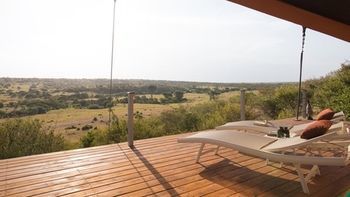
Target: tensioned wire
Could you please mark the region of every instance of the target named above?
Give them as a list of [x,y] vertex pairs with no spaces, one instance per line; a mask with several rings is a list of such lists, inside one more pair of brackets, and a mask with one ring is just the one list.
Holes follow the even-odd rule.
[[110,76],[109,93],[109,122],[108,120],[109,126],[109,131],[111,128],[111,122],[112,104],[112,95],[113,79],[113,75],[114,57],[114,44],[115,26],[115,20],[116,4],[116,0],[114,0],[113,9],[112,32],[112,37],[111,54],[111,59],[110,72]]

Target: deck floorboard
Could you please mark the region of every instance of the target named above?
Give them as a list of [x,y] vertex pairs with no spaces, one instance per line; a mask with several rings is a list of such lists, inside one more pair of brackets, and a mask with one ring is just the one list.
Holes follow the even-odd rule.
[[[122,143],[82,149],[44,154],[10,159],[0,160],[0,196],[145,196],[306,196],[302,191],[296,174],[291,166],[280,167],[276,164],[266,165],[265,160],[241,154],[234,150],[225,148],[221,148],[218,155],[213,155],[214,145],[207,145],[204,150],[205,154],[201,158],[200,163],[195,163],[195,157],[199,148],[198,144],[177,143],[177,139],[191,134],[175,135],[135,141],[135,149],[130,149],[126,143]],[[321,167],[321,175],[314,178],[309,184],[311,196],[335,196],[345,194],[350,189],[350,167],[331,167]]]

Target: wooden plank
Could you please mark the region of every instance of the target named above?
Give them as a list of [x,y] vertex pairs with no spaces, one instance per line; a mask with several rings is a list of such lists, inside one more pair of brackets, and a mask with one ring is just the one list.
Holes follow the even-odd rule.
[[[233,183],[225,188],[231,190],[232,190],[238,193],[245,190],[245,189],[249,188],[250,181],[258,178],[258,177],[263,175],[263,174],[271,172],[275,170],[274,168],[270,166],[266,166],[264,162],[260,162],[257,166],[259,167],[257,168],[246,168],[247,171],[244,173],[234,177],[227,179]],[[212,195],[216,195],[217,193],[221,193],[221,191],[219,190],[209,194]],[[254,183],[251,184],[254,185]]]
[[[120,145],[125,147],[123,148],[127,148],[127,144],[125,143],[119,143],[121,144],[116,144],[106,145],[88,148],[70,150],[68,151],[63,151],[51,153],[47,153],[43,154],[29,156],[14,158],[4,160],[0,160],[0,169],[5,162],[5,160],[8,165],[15,164],[19,164],[24,161],[27,165],[30,161],[36,162],[39,160],[43,159],[46,161],[50,159],[56,159],[60,157],[65,157],[63,158],[70,156],[87,154],[90,155],[95,151],[99,152],[113,149],[117,148],[119,150]],[[144,145],[148,145],[148,147],[161,146],[162,143],[167,144],[165,143],[171,142],[175,143],[177,138],[183,136],[190,135],[188,134],[182,134],[177,136],[175,135],[156,138],[152,138],[144,140],[136,140],[134,144],[141,147],[145,150],[147,146],[143,148]],[[163,138],[160,141],[159,138]]]
[[32,187],[32,189],[33,189],[33,188]]
[[[26,174],[20,174],[20,173],[26,172],[35,173],[37,168],[38,170],[37,171],[41,173],[45,171],[46,170],[47,171],[54,171],[54,168],[57,166],[62,168],[62,166],[69,166],[67,163],[71,165],[73,165],[70,163],[86,163],[87,161],[92,162],[96,160],[96,156],[97,157],[102,161],[99,162],[104,162],[106,158],[111,157],[119,157],[119,159],[123,159],[121,158],[126,156],[125,155],[124,153],[116,153],[110,152],[112,153],[106,153],[98,155],[94,155],[90,156],[87,158],[86,157],[78,161],[74,160],[75,161],[67,160],[62,161],[59,163],[56,162],[56,163],[49,165],[51,164],[46,164],[43,169],[41,165],[33,167],[34,166],[29,166],[32,168],[28,168],[14,171],[15,170],[10,171],[9,169],[8,174],[10,174],[9,179],[11,175],[12,176],[15,177],[14,173],[15,174],[19,174],[18,177],[19,176],[23,176]],[[163,151],[163,153],[161,154],[156,154],[158,155],[156,156],[169,154],[169,151],[168,149],[167,151]],[[182,149],[177,149],[179,150],[183,150],[184,148]],[[174,149],[170,150],[170,151],[174,151]],[[47,169],[47,168],[51,168],[48,170]]]
[[[0,161],[0,196],[26,196],[30,195],[49,196],[59,195],[78,196],[107,196],[114,195],[137,196],[204,196],[250,196],[254,195],[271,196],[279,196],[279,194],[294,196],[303,196],[296,174],[289,167],[282,169],[271,166],[265,166],[265,161],[261,159],[239,154],[238,152],[227,148],[222,148],[219,155],[214,155],[212,151],[217,147],[209,144],[203,151],[209,153],[202,156],[199,164],[194,162],[199,146],[198,144],[191,144],[177,143],[178,138],[190,134],[182,134],[143,140],[135,141],[136,149],[132,150],[125,143],[109,145],[78,150],[70,152],[70,151],[5,160]],[[335,193],[340,194],[348,189],[350,174],[350,169],[342,167],[321,167],[321,177],[316,177],[310,185],[311,195],[318,195]],[[344,184],[334,184],[340,181]]]
[[[150,173],[149,170],[146,176],[141,174],[140,177],[144,178],[143,179],[133,180],[128,179],[126,180],[133,181],[133,184],[129,183],[128,186],[131,190],[135,190],[135,188],[141,187],[145,185],[141,183],[143,182],[141,181],[147,181],[147,184],[150,184],[150,181],[155,181],[155,179],[158,185],[158,178],[154,176],[156,175],[152,173]],[[103,183],[99,182],[93,183],[90,182],[90,184],[97,184],[95,190],[107,190],[111,188],[112,187],[107,185],[105,188],[103,185],[107,184],[109,182]],[[113,185],[112,189],[118,187],[119,181],[116,182],[115,180],[110,180],[110,185]],[[170,172],[177,173],[182,171],[186,169],[177,169],[180,171],[176,172],[174,171],[174,167],[173,167],[166,169],[165,173],[166,172]],[[192,161],[191,164],[192,166],[196,164]],[[108,193],[111,191],[104,191]],[[118,194],[120,195],[121,193],[119,192]],[[160,173],[163,173],[161,170]],[[100,187],[101,185],[102,184],[102,187]],[[209,159],[208,161],[210,161]],[[120,189],[116,189],[118,190]],[[196,173],[197,175],[197,172]]]
[[[96,166],[89,166],[89,168],[85,170],[86,169],[79,169],[81,173],[95,171],[99,171],[103,170],[103,169]],[[17,181],[21,180],[23,182],[24,180],[24,184],[31,184],[34,182],[32,181],[28,181],[28,179],[17,179],[16,182],[14,182],[13,186],[19,187],[23,187],[23,184],[20,184],[22,183]],[[114,168],[122,168],[124,166],[129,166],[129,168],[133,168],[132,167],[128,161],[123,161],[124,165],[112,167]],[[47,181],[48,181],[52,178],[56,178],[56,175],[52,175],[54,176],[49,176]],[[111,166],[106,165],[107,169],[110,169],[111,167]],[[41,176],[43,177],[39,180],[42,181],[44,176],[44,175]],[[64,178],[66,177],[61,177]],[[12,185],[7,185],[10,186]],[[103,167],[102,165],[101,167]]]
[[[312,180],[311,185],[310,183],[308,184],[310,192],[310,194],[317,196],[323,196],[323,194],[329,194],[329,192],[336,192],[332,194],[332,196],[344,190],[344,186],[339,182],[339,180],[343,180],[344,177],[346,177],[350,175],[350,168],[347,166],[343,167],[328,167],[326,168],[330,168],[330,172],[324,176],[322,175]],[[293,196],[304,196],[304,193],[301,192],[303,191],[297,190],[290,194],[293,194]],[[324,188],[324,192],[320,192],[320,190],[323,190]]]
[[[89,154],[90,152],[90,154],[96,151],[100,151],[104,149],[109,149],[118,148],[117,144],[113,144],[115,145],[107,145],[94,147],[81,149],[77,149],[73,150],[63,151],[48,153],[41,154],[28,156],[6,159],[7,164],[10,165],[24,162],[27,163],[32,162],[30,161],[35,161],[43,159],[57,158],[62,157],[66,157],[78,155]],[[3,162],[5,160],[0,160],[1,161]]]
[[[245,173],[249,170],[243,166],[256,168],[254,167],[260,167],[263,165],[259,165],[262,161],[259,159],[246,156],[245,155],[246,159],[244,160],[239,161],[241,160],[234,159],[234,163],[230,162],[226,169],[223,169],[216,165],[211,166],[211,168],[216,169],[215,171],[215,175],[211,175],[211,174],[206,172],[206,171],[202,172],[202,177],[211,181],[217,183],[226,187],[232,183],[230,179],[233,177],[236,177]],[[214,189],[212,188],[208,189],[207,187],[203,187],[199,189],[202,196],[208,193],[222,189],[224,188],[220,188]],[[198,189],[191,191],[189,189],[189,192],[197,192]]]
[[[100,161],[102,162],[106,161],[106,158],[102,158],[103,160],[104,161]],[[84,165],[82,164],[86,164],[83,162],[79,162],[79,164]],[[49,166],[50,169],[54,167]],[[71,166],[67,165],[65,166],[72,167],[72,166]],[[167,154],[167,152],[163,153],[166,154]],[[73,166],[74,167],[79,167],[77,166]],[[93,157],[94,158],[97,156]],[[71,165],[73,165],[72,163]],[[10,178],[9,176],[8,178]],[[185,149],[185,151],[186,151],[186,150]],[[113,155],[112,154],[112,156],[113,156]],[[113,158],[112,157],[112,159],[113,159]],[[91,162],[92,162],[92,161],[91,160]]]
[[[188,177],[184,177],[180,179],[174,180],[175,181],[169,180],[169,181],[172,185],[178,189],[180,188],[182,194],[186,190],[180,187],[186,187],[190,184],[196,186],[191,188],[195,189],[199,186],[197,183],[203,180],[202,174],[201,176],[199,171],[198,173]],[[216,167],[209,167],[205,168],[206,172],[210,174],[211,177],[215,177],[218,176],[219,171],[231,172],[237,170],[237,172],[240,171],[240,167],[236,166],[237,167],[232,166],[232,164],[226,162],[224,163],[218,163],[220,164],[216,163],[210,165],[216,165]],[[153,187],[152,186],[152,191],[156,192],[160,192],[159,195],[161,196],[167,192],[169,191],[158,191],[157,186]],[[252,159],[249,157],[247,157],[241,161],[242,163]],[[168,190],[172,188],[167,188]],[[213,182],[209,180],[211,183]],[[241,158],[243,157],[238,157]]]
[[[292,172],[283,176],[286,180],[290,180],[286,183],[276,187],[271,190],[267,191],[260,195],[263,196],[287,196],[287,195],[301,192],[301,186],[299,181],[299,177],[297,176],[296,172]],[[321,165],[320,169],[322,178],[323,177],[327,177],[328,174],[334,172],[332,171],[336,168],[332,167],[322,167]],[[317,179],[319,178],[318,176],[313,179]],[[318,187],[322,187],[322,185],[318,185]]]
[[[76,150],[72,151],[75,154],[68,154],[68,153],[61,155],[57,155],[56,153],[40,155],[39,154],[37,158],[32,158],[33,156],[24,157],[12,159],[10,159],[7,163],[7,168],[10,169],[11,167],[15,167],[18,166],[23,167],[22,163],[24,162],[26,165],[24,166],[29,166],[28,168],[30,168],[30,164],[38,164],[45,165],[41,163],[43,162],[41,161],[49,162],[59,162],[83,159],[84,159],[85,154],[87,157],[93,157],[106,152],[115,152],[117,151],[122,154],[123,153],[119,147],[119,146],[114,144],[112,145],[107,145],[97,149],[97,148],[93,147],[91,151],[88,151],[84,149],[83,148],[84,152],[79,151],[81,152],[76,153]],[[168,143],[166,142],[161,143],[156,144],[150,146],[153,148],[158,146],[162,146],[162,143]],[[142,146],[143,150],[147,150],[147,149],[143,147]],[[15,160],[16,161],[11,162],[10,163],[11,160]],[[175,143],[172,144],[175,145]],[[170,144],[165,144],[168,145]],[[25,159],[24,161],[22,160]]]

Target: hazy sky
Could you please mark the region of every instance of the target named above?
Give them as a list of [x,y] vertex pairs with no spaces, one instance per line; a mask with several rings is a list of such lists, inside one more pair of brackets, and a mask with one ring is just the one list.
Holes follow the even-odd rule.
[[[223,82],[256,82],[297,81],[301,43],[301,26],[222,0],[117,0],[117,8],[115,62],[114,78],[131,79],[148,79]],[[0,0],[0,77],[44,77],[67,78],[108,78],[110,69],[111,40],[113,0]],[[303,80],[321,76],[339,68],[341,63],[350,58],[350,43],[307,29]]]

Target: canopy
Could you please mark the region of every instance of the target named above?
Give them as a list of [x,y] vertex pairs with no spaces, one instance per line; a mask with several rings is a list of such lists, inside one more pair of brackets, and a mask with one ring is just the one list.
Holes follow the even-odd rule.
[[348,0],[275,0],[227,0],[241,5],[267,14],[273,16],[298,24],[303,26],[332,36],[345,41],[350,42],[350,1]]

